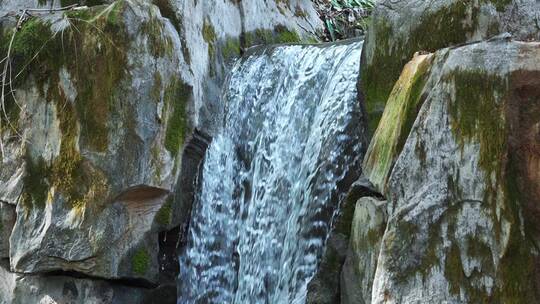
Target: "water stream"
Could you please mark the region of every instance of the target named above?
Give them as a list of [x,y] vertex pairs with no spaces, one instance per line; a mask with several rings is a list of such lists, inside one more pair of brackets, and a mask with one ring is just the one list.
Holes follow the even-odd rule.
[[274,304],[305,303],[306,285],[316,272],[331,225],[331,221],[345,190],[360,171],[361,137],[360,121],[362,114],[357,97],[356,87],[362,42],[352,42],[323,46],[278,46],[255,50],[237,62],[228,80],[224,96],[227,107],[222,131],[215,137],[206,154],[199,194],[193,208],[187,247],[180,257],[180,286],[178,303],[237,303],[246,304],[267,303]]

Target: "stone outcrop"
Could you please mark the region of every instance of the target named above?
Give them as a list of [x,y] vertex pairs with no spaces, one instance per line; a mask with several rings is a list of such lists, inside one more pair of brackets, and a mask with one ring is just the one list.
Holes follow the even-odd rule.
[[535,192],[540,182],[535,169],[538,165],[538,112],[540,108],[540,43],[499,39],[436,52],[432,70],[426,84],[427,96],[392,172],[389,184],[389,202],[392,207],[391,217],[383,239],[373,290],[372,303],[392,303],[437,302],[460,303],[498,302],[533,303],[539,300],[538,289],[540,285],[538,248],[538,197]]
[[412,57],[415,52],[422,51],[432,52],[447,47],[475,41],[488,39],[507,32],[516,40],[540,39],[540,31],[538,17],[540,10],[540,2],[533,0],[507,0],[503,1],[485,0],[462,1],[458,0],[429,1],[413,0],[383,0],[378,3],[373,14],[373,21],[368,32],[363,53],[361,66],[362,74],[361,86],[370,118],[371,132],[375,130],[389,95],[404,66]]
[[539,5],[534,1],[443,1],[431,2],[411,1],[381,1],[376,8],[373,23],[364,46],[361,80],[365,105],[371,113],[370,122],[374,134],[364,161],[363,174],[385,198],[385,202],[367,196],[358,201],[350,235],[349,253],[341,269],[340,303],[536,303],[540,301],[539,200],[540,177],[539,172],[540,51],[538,19]]
[[[222,103],[219,97],[224,78],[233,61],[248,47],[258,44],[313,41],[322,24],[308,0],[251,2],[221,1],[177,1],[158,0],[151,3],[137,0],[82,2],[86,7],[53,12],[30,10],[27,18],[19,19],[20,9],[57,8],[73,4],[63,1],[0,1],[0,52],[3,58],[9,51],[11,84],[4,86],[6,115],[2,115],[1,127],[2,147],[0,174],[0,258],[9,258],[9,266],[4,266],[0,278],[6,278],[0,303],[37,303],[49,297],[58,302],[153,303],[155,299],[145,296],[156,290],[171,294],[169,302],[176,302],[175,281],[178,269],[176,250],[184,244],[183,233],[188,221],[195,189],[194,185],[205,150],[221,119]],[[72,300],[66,299],[61,286],[68,284],[78,290]],[[35,290],[24,296],[25,289]]]
[[[381,196],[374,190],[373,186],[367,179],[362,178],[354,183],[341,204],[339,212],[335,217],[331,233],[328,238],[325,251],[317,273],[308,285],[308,290],[306,302],[309,304],[338,303],[343,296],[342,293],[349,291],[355,293],[357,290],[355,284],[361,282],[351,279],[356,273],[356,268],[363,264],[359,259],[355,259],[357,255],[352,249],[355,245],[361,243],[356,238],[366,224],[376,225],[378,222],[378,217],[373,219],[373,224],[371,220],[366,218],[360,206],[366,206],[365,211],[369,213],[375,211],[367,205],[373,203],[379,206],[378,200]],[[372,216],[379,216],[371,213],[368,217]],[[355,288],[348,288],[353,285]],[[349,303],[356,303],[353,300]]]
[[[393,90],[364,162],[366,176],[387,198],[386,208],[368,212],[369,201],[357,206],[355,218],[361,214],[370,214],[369,218],[385,226],[372,238],[377,241],[370,245],[365,241],[372,225],[360,220],[363,225],[353,225],[350,250],[364,268],[354,274],[349,268],[352,263],[346,262],[342,270],[341,303],[535,303],[539,301],[540,274],[538,202],[540,179],[538,175],[540,139],[538,135],[540,98],[540,42],[517,41],[509,37],[499,37],[492,39],[439,50],[434,53],[415,57],[405,67]],[[374,264],[365,263],[376,256],[376,273],[373,279]],[[421,63],[427,64],[425,68],[418,68]],[[388,214],[385,222],[384,211]]]
[[[3,133],[4,142],[9,143],[5,152],[9,161],[23,165],[24,173],[19,175],[19,167],[15,166],[8,184],[18,178],[20,192],[17,199],[9,203],[17,203],[17,221],[13,230],[10,245],[11,269],[24,273],[46,272],[58,270],[73,271],[104,278],[137,277],[157,284],[159,274],[157,260],[158,232],[170,226],[171,207],[166,203],[180,167],[179,150],[191,127],[184,111],[190,97],[189,86],[177,78],[180,62],[172,55],[180,50],[178,42],[173,40],[172,27],[161,18],[156,7],[126,2],[116,2],[112,4],[51,16],[47,19],[33,18],[24,23],[15,36],[12,51],[15,65],[21,67],[28,62],[38,68],[27,68],[16,83],[18,89],[9,102],[20,104],[20,108],[12,104],[8,124],[14,127]],[[30,59],[41,46],[33,63]]]

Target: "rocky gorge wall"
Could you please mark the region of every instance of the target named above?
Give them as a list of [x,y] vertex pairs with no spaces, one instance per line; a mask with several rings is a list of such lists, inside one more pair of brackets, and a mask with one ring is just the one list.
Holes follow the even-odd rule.
[[219,100],[222,84],[232,59],[239,56],[248,47],[258,44],[316,41],[315,34],[322,25],[309,1],[267,1],[263,3],[220,1],[86,1],[83,7],[62,9],[74,3],[62,1],[8,1],[0,1],[0,53],[8,59],[1,62],[4,79],[1,122],[2,164],[0,172],[0,259],[0,303],[176,303],[176,281],[178,271],[177,250],[183,243],[183,233],[188,222],[196,179],[205,150],[220,122],[223,104]]
[[[540,51],[539,3],[535,1],[382,1],[377,4],[364,46],[360,86],[373,136],[363,164],[363,177],[350,192],[347,204],[355,204],[354,215],[346,223],[352,229],[346,233],[335,230],[333,235],[343,235],[348,244],[322,262],[321,270],[334,262],[333,278],[337,268],[342,281],[329,289],[313,288],[310,303],[540,303],[539,212],[539,169]],[[330,291],[336,295],[328,301]]]

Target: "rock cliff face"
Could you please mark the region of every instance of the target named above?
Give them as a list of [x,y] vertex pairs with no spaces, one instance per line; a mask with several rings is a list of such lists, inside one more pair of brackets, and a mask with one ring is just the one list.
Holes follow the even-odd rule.
[[[51,301],[61,303],[154,303],[153,293],[169,294],[160,298],[161,303],[176,303],[175,281],[178,270],[176,249],[183,244],[182,233],[188,221],[194,189],[193,184],[206,148],[221,119],[222,105],[218,98],[224,78],[232,60],[241,55],[245,48],[256,44],[313,41],[321,23],[309,1],[267,1],[263,3],[224,1],[128,1],[84,2],[88,7],[54,11],[36,9],[65,7],[73,3],[41,1],[8,1],[0,1],[0,53],[9,59],[1,62],[2,72],[6,72],[0,132],[2,140],[0,179],[0,257],[7,262],[0,265],[0,303],[34,303]],[[24,17],[19,17],[23,9],[29,9]]]
[[[376,8],[373,23],[364,45],[362,83],[374,133],[363,166],[365,177],[386,200],[382,201],[367,194],[357,202],[346,260],[341,267],[341,303],[536,303],[540,301],[539,202],[540,90],[540,51],[538,17],[540,7],[536,1],[473,1],[466,4],[460,1],[381,1]],[[385,105],[382,115],[373,111]]]

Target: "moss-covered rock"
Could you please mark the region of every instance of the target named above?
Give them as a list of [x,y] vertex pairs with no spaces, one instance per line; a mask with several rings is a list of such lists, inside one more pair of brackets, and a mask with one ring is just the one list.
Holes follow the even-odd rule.
[[424,89],[428,93],[392,171],[388,186],[389,203],[393,210],[383,240],[373,288],[374,303],[446,302],[453,303],[533,303],[538,301],[540,253],[535,244],[539,239],[538,198],[527,194],[538,189],[539,180],[531,168],[538,165],[538,141],[537,132],[540,91],[536,88],[540,83],[540,49],[538,43],[513,42],[505,38],[437,51]]
[[[179,45],[174,43],[174,29],[161,17],[156,6],[129,1],[118,1],[111,4],[63,12],[44,17],[31,17],[16,31],[3,29],[3,39],[14,37],[11,54],[13,74],[19,73],[13,84],[15,92],[9,106],[19,110],[17,127],[3,130],[3,139],[11,138],[6,162],[10,165],[2,168],[2,182],[21,184],[16,224],[13,230],[10,246],[11,269],[28,273],[61,270],[81,272],[91,276],[110,278],[131,277],[157,283],[159,276],[157,255],[159,233],[178,224],[170,214],[165,225],[153,225],[160,217],[157,211],[167,209],[166,200],[175,183],[179,171],[182,145],[191,125],[185,109],[193,93],[180,77],[179,60],[171,54],[181,53]],[[144,243],[147,248],[147,262],[129,263],[134,244]],[[14,166],[20,160],[22,171]],[[36,234],[44,234],[38,240],[34,239]]]
[[449,0],[435,2],[406,0],[394,1],[379,1],[374,11],[372,23],[367,34],[361,67],[362,73],[361,85],[371,122],[372,133],[376,127],[395,82],[398,78],[404,65],[410,60],[415,52],[422,51],[432,52],[445,47],[452,46],[488,38],[507,32],[511,34],[516,39],[524,40],[540,38],[540,31],[536,25],[536,16],[540,9],[534,0],[518,1],[506,0],[502,1],[486,0],[463,1]]
[[432,54],[428,55],[417,55],[406,65],[389,98],[380,122],[376,130],[365,157],[363,168],[363,173],[376,188],[381,193],[386,194],[387,182],[393,166],[403,147],[422,104],[426,94],[423,94],[425,83],[428,77],[432,59]]

